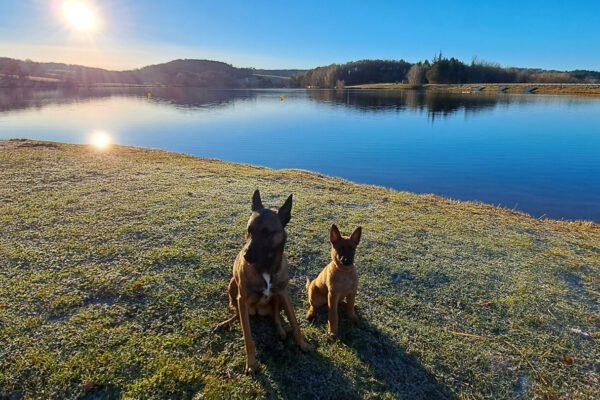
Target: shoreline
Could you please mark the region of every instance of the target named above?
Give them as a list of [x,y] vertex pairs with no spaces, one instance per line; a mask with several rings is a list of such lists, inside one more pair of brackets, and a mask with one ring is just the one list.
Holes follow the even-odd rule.
[[366,84],[346,87],[349,89],[367,89],[390,90],[423,90],[456,93],[477,93],[540,94],[569,95],[594,96],[600,96],[600,84],[566,84],[544,83],[506,83],[508,84],[494,83],[446,84],[428,84],[417,86],[407,84],[387,83],[379,84]]
[[[458,84],[434,84],[414,85],[399,83],[380,83],[346,86],[342,90],[421,90],[450,93],[473,94],[481,93],[490,94],[536,94],[559,95],[569,95],[591,97],[600,97],[600,84],[567,84],[545,83],[480,83]],[[0,84],[0,90],[48,90],[101,89],[144,89],[193,88],[199,90],[328,90],[341,90],[335,88],[305,88],[283,87],[267,87],[263,88],[257,87],[224,87],[226,88],[181,85],[151,84],[153,83],[138,84],[99,83],[89,84],[74,83],[70,84],[49,82],[47,83],[38,83],[31,85],[18,85]]]
[[[189,157],[200,160],[256,169],[262,169],[275,172],[279,171],[284,172],[296,173],[303,176],[310,175],[323,179],[333,180],[352,185],[379,190],[390,191],[409,194],[415,196],[436,197],[445,201],[477,205],[516,214],[525,218],[529,218],[534,220],[549,221],[560,223],[590,225],[600,227],[600,222],[586,219],[577,219],[555,218],[544,215],[538,217],[522,210],[476,200],[466,200],[444,196],[444,195],[433,193],[420,193],[374,184],[357,182],[350,179],[338,176],[329,175],[316,171],[299,168],[273,168],[268,166],[248,163],[228,161],[216,158],[204,157],[188,153],[183,153],[165,149],[149,147],[128,145],[111,144],[110,146],[114,148],[123,148],[135,150],[163,152],[174,156]],[[25,138],[10,138],[8,139],[0,139],[0,151],[10,149],[12,143],[16,144],[17,148],[21,142],[26,146],[42,146],[46,143],[52,146],[71,146],[94,147],[89,144],[79,144],[64,142],[58,142]]]

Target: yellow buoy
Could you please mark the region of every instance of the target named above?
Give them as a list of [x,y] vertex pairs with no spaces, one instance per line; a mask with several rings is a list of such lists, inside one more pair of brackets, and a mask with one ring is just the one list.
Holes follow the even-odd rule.
[[282,94],[280,97],[280,101],[284,101],[285,98]]

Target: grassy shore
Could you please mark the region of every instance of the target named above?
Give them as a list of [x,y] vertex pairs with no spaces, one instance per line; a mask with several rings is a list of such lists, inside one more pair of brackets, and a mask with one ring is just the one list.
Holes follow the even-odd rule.
[[[27,141],[0,141],[0,398],[195,398],[309,398],[316,395],[326,398],[598,398],[600,383],[600,226],[592,223],[543,220],[482,204],[458,202],[431,195],[415,195],[294,170],[273,170],[139,148],[113,147],[103,153],[87,146]],[[253,321],[261,372],[253,378],[243,375],[244,353],[239,324],[230,331],[212,333],[213,325],[228,316],[226,288],[234,258],[243,241],[251,194],[260,187],[265,205],[279,206],[290,193],[294,193],[293,217],[288,229],[292,297],[308,340],[318,347],[314,354],[302,354],[291,340],[279,341],[269,321]],[[306,310],[305,276],[315,277],[329,259],[327,231],[333,221],[347,234],[358,225],[363,225],[363,241],[356,252],[360,283],[357,301],[364,321],[355,327],[342,317],[340,341],[327,339],[325,313],[310,324],[303,317]]]
[[380,84],[370,84],[351,86],[348,88],[367,89],[420,89],[436,91],[442,91],[458,93],[474,93],[478,92],[491,93],[496,93],[500,92],[518,94],[526,93],[545,94],[574,95],[600,96],[600,84],[555,84],[537,83],[495,84],[488,84],[484,83],[476,84],[428,84],[421,86],[415,86],[406,84],[394,83],[382,83]]

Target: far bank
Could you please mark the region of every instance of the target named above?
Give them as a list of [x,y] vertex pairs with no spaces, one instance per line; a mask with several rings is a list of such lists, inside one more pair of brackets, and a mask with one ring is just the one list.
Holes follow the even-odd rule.
[[480,83],[458,84],[437,84],[413,85],[401,83],[381,83],[379,84],[366,84],[346,87],[356,89],[379,89],[396,90],[400,89],[405,90],[422,89],[432,91],[441,91],[455,93],[499,93],[522,94],[546,94],[567,95],[600,96],[600,84],[567,84],[545,83]]

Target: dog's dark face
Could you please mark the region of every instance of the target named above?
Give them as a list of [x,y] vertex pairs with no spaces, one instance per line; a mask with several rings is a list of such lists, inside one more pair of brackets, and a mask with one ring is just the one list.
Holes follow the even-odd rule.
[[330,240],[332,244],[332,258],[343,266],[351,266],[354,262],[355,251],[360,241],[362,230],[361,226],[356,229],[349,238],[343,238],[337,226],[335,224],[331,226],[330,235]]
[[291,218],[292,200],[291,194],[280,209],[276,210],[263,208],[260,193],[257,189],[253,194],[252,209],[253,213],[248,222],[247,231],[247,240],[244,253],[244,257],[247,262],[251,264],[270,265],[278,254],[282,251],[286,239],[286,235],[284,229]]

